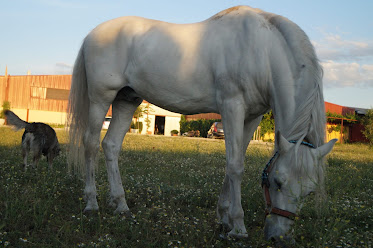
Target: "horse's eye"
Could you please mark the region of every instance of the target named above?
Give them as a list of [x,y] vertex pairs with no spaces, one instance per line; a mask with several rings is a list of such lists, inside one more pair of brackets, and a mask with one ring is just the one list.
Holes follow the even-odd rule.
[[281,189],[282,183],[276,178],[275,177],[274,181],[279,191]]

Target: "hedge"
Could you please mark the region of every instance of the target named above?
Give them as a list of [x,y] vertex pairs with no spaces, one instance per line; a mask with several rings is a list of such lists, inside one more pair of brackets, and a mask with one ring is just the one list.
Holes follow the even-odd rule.
[[[211,126],[214,122],[221,122],[221,120],[219,119],[213,119],[209,120],[201,119],[189,121],[187,121],[184,115],[181,116],[180,125],[180,131],[182,134],[189,131],[195,131],[199,130],[200,132],[200,136],[203,137],[207,137],[207,133]],[[260,134],[262,138],[267,133],[273,133],[275,129],[273,113],[271,111],[265,114],[264,114],[261,122],[259,125],[261,128],[261,132]]]
[[207,137],[208,130],[210,129],[211,125],[215,122],[219,122],[222,120],[218,119],[212,119],[208,120],[202,119],[187,121],[184,115],[181,116],[180,125],[180,132],[183,133],[190,131],[195,131],[199,130],[200,132],[200,136],[203,137]]

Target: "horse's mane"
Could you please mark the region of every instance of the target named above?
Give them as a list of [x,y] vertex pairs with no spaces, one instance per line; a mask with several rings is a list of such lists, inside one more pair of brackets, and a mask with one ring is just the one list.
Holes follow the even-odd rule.
[[290,140],[297,140],[304,139],[318,147],[324,144],[325,134],[325,125],[326,121],[322,81],[323,71],[315,52],[314,48],[309,39],[302,29],[294,23],[284,17],[270,13],[264,12],[259,12],[263,17],[275,27],[282,35],[290,49],[295,62],[298,68],[307,67],[304,73],[306,73],[299,80],[295,82],[298,93],[301,89],[303,93],[296,96],[296,102],[297,106],[292,125],[286,133],[290,136],[286,137]]
[[[291,127],[286,131],[289,140],[297,140],[297,141],[305,140],[317,147],[319,147],[324,144],[325,136],[325,126],[326,122],[325,107],[323,95],[323,85],[322,83],[323,71],[315,52],[314,48],[309,39],[302,29],[294,23],[283,17],[269,13],[264,12],[259,13],[266,18],[282,35],[289,47],[297,67],[302,68],[306,67],[303,75],[299,75],[299,79],[294,83],[297,88],[295,99],[297,107],[295,111],[294,117]],[[325,171],[324,166],[312,167],[316,169],[315,173],[317,185],[317,193],[318,199],[324,199],[325,193],[324,181]],[[295,152],[295,160],[299,159],[306,154]],[[294,171],[302,176],[302,166],[298,166]],[[298,142],[298,151],[306,152],[309,149],[299,149],[300,142]],[[301,165],[304,163],[300,162],[294,164]],[[321,165],[325,164],[322,161]]]

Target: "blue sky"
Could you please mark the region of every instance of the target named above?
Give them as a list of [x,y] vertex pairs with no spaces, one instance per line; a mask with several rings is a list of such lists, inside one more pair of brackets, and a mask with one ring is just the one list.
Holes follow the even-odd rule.
[[0,75],[4,75],[6,65],[10,75],[25,75],[29,70],[33,75],[46,74],[70,74],[77,53],[83,39],[95,26],[107,20],[122,16],[133,15],[177,23],[187,23],[201,21],[224,9],[237,5],[247,5],[285,16],[296,23],[307,33],[315,47],[324,69],[324,96],[326,101],[346,106],[351,106],[365,108],[373,108],[373,1],[367,0],[357,0],[353,1],[341,0],[315,0],[311,1],[291,0],[248,0],[244,1],[234,0],[194,0],[182,1],[160,0],[156,1],[146,0],[88,0],[8,0],[1,3],[0,23],[2,32],[0,36]]

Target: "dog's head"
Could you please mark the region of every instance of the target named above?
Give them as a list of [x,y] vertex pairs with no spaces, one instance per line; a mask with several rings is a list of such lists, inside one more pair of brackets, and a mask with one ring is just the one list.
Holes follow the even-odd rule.
[[54,158],[58,156],[59,155],[61,151],[60,146],[57,140],[55,147],[54,145],[54,147],[51,152],[52,153],[52,157]]
[[57,144],[55,148],[54,147],[54,152],[56,158],[59,154],[60,155],[61,150],[60,145],[57,141]]

